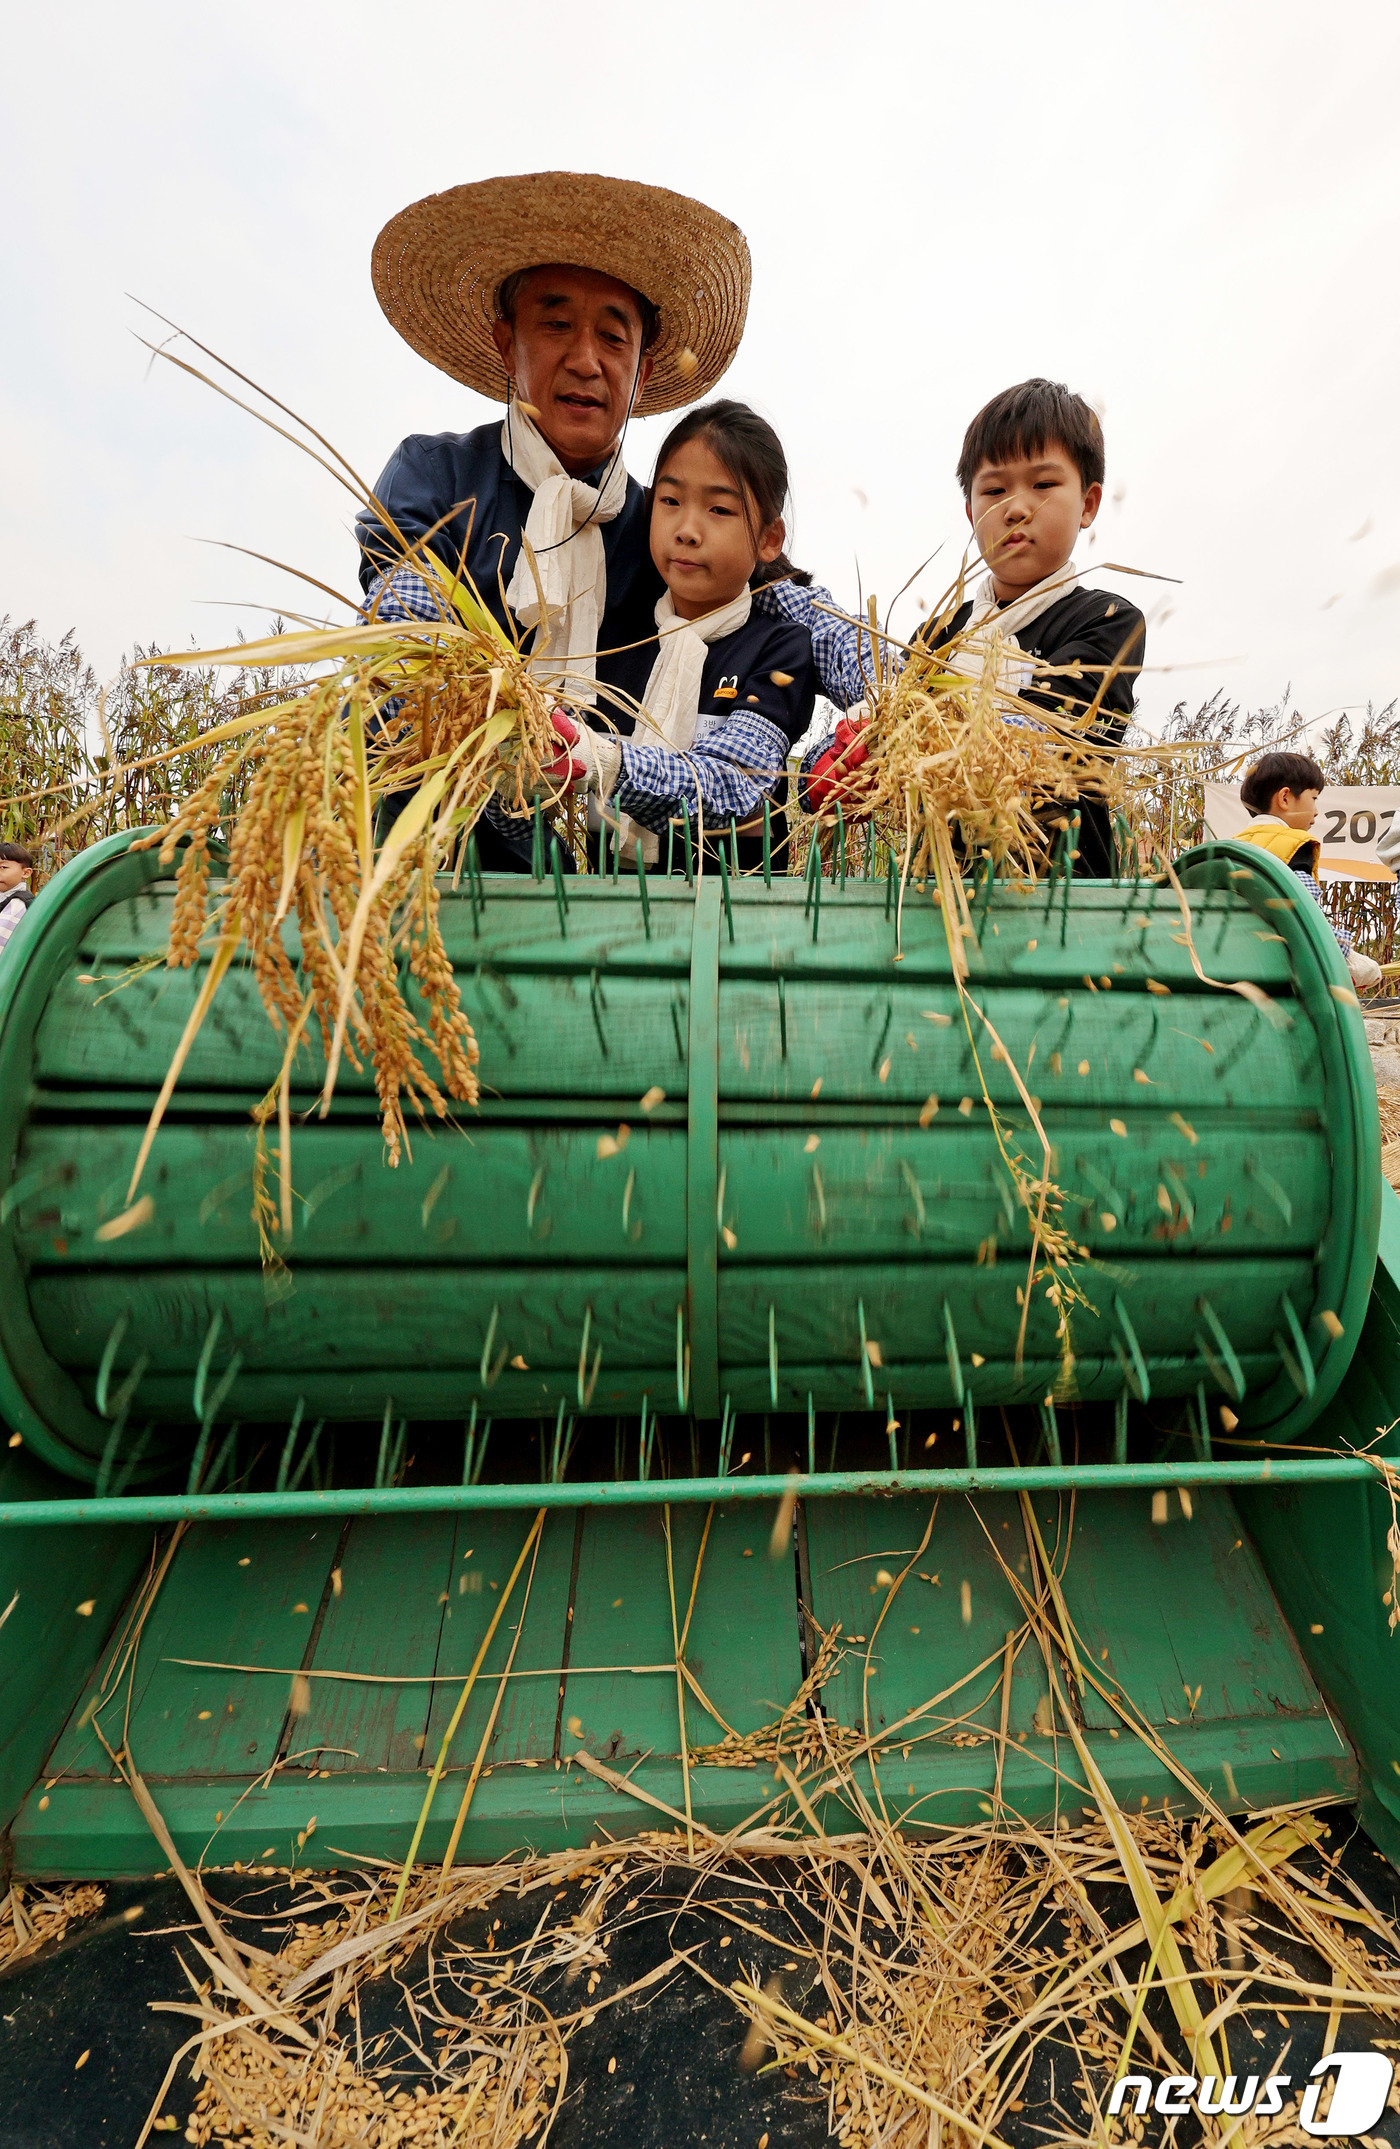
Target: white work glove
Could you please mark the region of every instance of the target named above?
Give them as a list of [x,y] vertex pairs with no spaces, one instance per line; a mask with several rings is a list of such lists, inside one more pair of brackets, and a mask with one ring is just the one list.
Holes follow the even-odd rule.
[[1354,986],[1359,993],[1373,991],[1383,983],[1384,974],[1380,966],[1371,957],[1353,951],[1344,958]]
[[615,787],[621,767],[621,746],[615,735],[596,732],[586,722],[575,723],[560,709],[554,712],[555,731],[567,739],[575,788],[585,795],[593,795],[606,799]]
[[1400,815],[1396,815],[1378,841],[1377,849],[1380,859],[1393,871],[1400,871]]

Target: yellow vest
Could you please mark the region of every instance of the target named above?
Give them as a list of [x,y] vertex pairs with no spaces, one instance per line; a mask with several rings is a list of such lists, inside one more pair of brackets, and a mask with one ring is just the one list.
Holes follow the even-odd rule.
[[1320,843],[1306,831],[1292,827],[1270,816],[1260,816],[1234,840],[1254,844],[1270,852],[1287,865],[1293,866],[1298,853],[1306,847],[1310,854],[1306,862],[1307,870],[1315,875],[1320,853]]

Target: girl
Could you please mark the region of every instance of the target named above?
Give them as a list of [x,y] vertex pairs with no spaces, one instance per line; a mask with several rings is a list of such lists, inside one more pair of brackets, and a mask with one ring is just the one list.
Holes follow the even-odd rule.
[[[673,430],[659,453],[650,500],[650,554],[666,588],[654,607],[658,635],[639,648],[599,656],[598,682],[616,708],[613,730],[597,719],[570,744],[604,823],[629,857],[639,848],[644,863],[683,870],[685,842],[675,825],[688,815],[692,830],[712,841],[737,829],[740,870],[761,868],[764,799],[770,802],[773,863],[786,871],[785,763],[814,712],[815,668],[809,629],[751,609],[751,591],[780,578],[810,583],[783,555],[788,474],[782,447],[770,425],[741,403],[725,400],[692,410]],[[641,716],[629,714],[623,695],[642,704]]]

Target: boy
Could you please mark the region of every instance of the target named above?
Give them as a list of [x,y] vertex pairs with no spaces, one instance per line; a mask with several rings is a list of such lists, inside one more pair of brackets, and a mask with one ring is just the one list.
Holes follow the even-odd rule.
[[[1036,378],[1002,392],[980,411],[967,430],[957,468],[969,522],[989,572],[940,632],[930,622],[920,637],[931,649],[983,621],[1037,663],[1020,666],[1010,682],[1023,699],[1043,708],[1081,714],[1097,701],[1099,713],[1090,735],[1117,742],[1134,708],[1134,683],[1143,661],[1145,622],[1139,609],[1113,593],[1081,588],[1071,559],[1078,535],[1095,521],[1102,497],[1105,452],[1099,421],[1086,402],[1062,384]],[[812,753],[804,789],[811,810],[858,793],[859,779],[851,780],[865,756],[856,717],[839,722],[833,739]],[[1114,871],[1114,845],[1107,807],[1084,797],[1076,867],[1079,873],[1101,878]]]
[[0,842],[0,951],[5,946],[22,917],[31,897],[27,883],[33,868],[33,855],[17,843]]
[[[1241,801],[1255,818],[1239,839],[1267,850],[1289,866],[1321,909],[1323,895],[1315,876],[1321,846],[1310,834],[1325,779],[1319,764],[1307,755],[1290,752],[1274,752],[1263,755],[1247,772],[1240,788]],[[1328,921],[1341,949],[1356,990],[1369,992],[1382,982],[1382,970],[1371,958],[1354,951],[1350,933]]]

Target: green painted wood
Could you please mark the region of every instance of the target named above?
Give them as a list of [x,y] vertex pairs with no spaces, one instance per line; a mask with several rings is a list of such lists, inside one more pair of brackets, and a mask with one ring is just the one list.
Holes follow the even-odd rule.
[[[193,1527],[183,1539],[143,1632],[132,1694],[129,1746],[140,1770],[154,1779],[191,1774],[249,1778],[273,1762],[287,1717],[291,1678],[190,1668],[170,1661],[177,1657],[284,1668],[289,1674],[300,1668],[328,1582],[340,1534],[336,1521],[255,1525],[215,1523]],[[94,1679],[77,1702],[48,1765],[50,1775],[108,1774],[107,1759],[84,1716],[100,1681]],[[120,1699],[101,1719],[109,1733],[122,1722],[124,1704]]]
[[[610,1765],[628,1767],[642,1752],[679,1755],[680,1726],[662,1509],[654,1507],[629,1517],[589,1511],[583,1523],[572,1647],[573,1663],[666,1665],[665,1673],[570,1676],[564,1714],[582,1727],[562,1743],[566,1754],[579,1744]],[[768,1557],[769,1518],[759,1509],[673,1507],[670,1512],[677,1620],[683,1630],[707,1514],[711,1515],[686,1651],[687,1662],[725,1724],[745,1734],[776,1718],[801,1682],[801,1670],[792,1553],[775,1562]],[[685,1705],[689,1738],[696,1747],[718,1742],[725,1734],[688,1688]]]
[[[341,1589],[327,1604],[310,1670],[358,1671],[403,1678],[430,1677],[436,1671],[446,1598],[455,1581],[454,1558],[457,1524],[453,1516],[418,1515],[354,1523],[340,1559]],[[411,1770],[420,1763],[433,1693],[432,1685],[380,1686],[311,1677],[309,1713],[293,1727],[289,1750],[303,1756],[301,1766],[342,1771]]]
[[[1027,1086],[1050,1108],[1114,1109],[1169,1132],[1168,1114],[1246,1104],[1315,1113],[1323,1097],[1312,1030],[1304,1025],[1275,1028],[1260,1009],[1232,996],[1174,993],[1169,1000],[1144,993],[1087,994],[1081,980],[1076,994],[1022,990],[992,983],[976,999],[1023,1076],[1032,1050]],[[724,983],[719,1041],[721,1095],[732,1097],[807,1099],[820,1078],[822,1099],[921,1104],[933,1092],[951,1112],[968,1093],[980,1103],[982,1092],[970,1038],[951,992],[933,994],[917,985],[873,983],[838,995],[827,980],[785,982],[788,1048],[784,1056],[776,977],[763,983]],[[993,1058],[993,1043],[973,1024],[987,1091],[998,1105],[1025,1115],[1009,1065]],[[928,1020],[929,1013],[956,1018],[946,1027]]]
[[717,1023],[720,920],[720,890],[714,878],[701,883],[695,898],[690,997],[689,1066],[687,1157],[687,1325],[690,1354],[686,1402],[697,1417],[711,1419],[720,1413],[717,1281],[718,1242]]
[[[413,1154],[388,1173],[377,1124],[351,1130],[333,1121],[296,1128],[293,1141],[293,1257],[319,1263],[387,1261],[408,1265],[591,1262],[622,1264],[684,1263],[685,1129],[652,1127],[642,1119],[616,1154],[598,1158],[598,1128],[442,1128],[414,1138]],[[237,1124],[171,1125],[147,1179],[158,1208],[150,1226],[96,1254],[93,1233],[123,1205],[143,1127],[30,1125],[15,1172],[36,1188],[17,1210],[16,1239],[28,1268],[71,1268],[95,1257],[111,1268],[148,1268],[159,1261],[257,1265],[260,1245],[251,1209],[256,1130]]]
[[[331,1870],[361,1856],[392,1859],[406,1854],[422,1804],[425,1775],[351,1774],[310,1782],[288,1771],[234,1803],[235,1787],[219,1780],[156,1785],[152,1792],[183,1856],[213,1866],[266,1861]],[[459,1863],[484,1862],[604,1840],[626,1840],[645,1827],[674,1825],[648,1806],[571,1768],[498,1766],[479,1782],[458,1852]],[[55,1785],[41,1814],[37,1787],[24,1804],[12,1834],[16,1877],[40,1880],[148,1876],[165,1863],[124,1785],[71,1779]],[[1356,1771],[1349,1758],[1319,1753],[1313,1725],[1284,1722],[1273,1739],[1278,1758],[1224,1726],[1185,1730],[1173,1739],[1179,1760],[1216,1799],[1239,1810],[1292,1800],[1345,1800],[1356,1794]],[[890,1817],[911,1830],[982,1823],[990,1810],[995,1751],[989,1743],[973,1748],[914,1748],[907,1763],[896,1748],[878,1766],[880,1786]],[[1062,1812],[1077,1821],[1089,1795],[1072,1774],[1072,1750],[1060,1740],[1060,1776],[1055,1775],[1048,1742],[1009,1749],[1002,1796],[1010,1810],[1043,1827]],[[1171,1806],[1178,1813],[1194,1810],[1177,1780],[1136,1740],[1091,1733],[1087,1742],[1115,1797],[1127,1808]],[[718,1834],[738,1830],[755,1813],[771,1819],[772,1777],[768,1770],[693,1766],[690,1776],[693,1817]],[[630,1781],[680,1814],[685,1793],[678,1759],[652,1758],[633,1768]],[[461,1776],[443,1783],[423,1835],[420,1854],[425,1861],[441,1860],[457,1812]],[[838,1798],[820,1797],[820,1818],[833,1833],[857,1824]],[[303,1845],[296,1840],[312,1819],[316,1830]]]
[[[1027,1271],[1013,1256],[980,1268],[928,1260],[921,1264],[868,1261],[855,1270],[834,1263],[721,1265],[719,1291],[722,1346],[728,1365],[767,1363],[768,1307],[773,1304],[782,1360],[860,1368],[859,1300],[865,1298],[867,1335],[879,1340],[885,1369],[891,1372],[907,1361],[922,1363],[943,1340],[935,1317],[945,1294],[954,1293],[955,1319],[964,1354],[976,1349],[1004,1369],[1013,1365],[1022,1310],[1016,1301]],[[1236,1261],[1224,1255],[1192,1267],[1155,1261],[1119,1284],[1143,1350],[1151,1360],[1175,1356],[1199,1324],[1194,1312],[1194,1296],[1203,1290],[1220,1303],[1236,1350],[1255,1354],[1270,1347],[1280,1294],[1287,1289],[1296,1302],[1311,1289],[1311,1262],[1305,1255]],[[1036,1292],[1027,1321],[1026,1356],[1053,1362],[1058,1352],[1053,1308]],[[1072,1342],[1089,1357],[1110,1353],[1113,1325],[1111,1305],[1094,1321],[1082,1315]],[[973,1379],[977,1394],[995,1397],[998,1387],[985,1371]],[[1084,1277],[1087,1290],[1095,1293],[1093,1272]]]
[[[1281,1716],[1318,1716],[1320,1699],[1229,1494],[1204,1487],[1192,1495],[1189,1521],[1178,1498],[1169,1499],[1167,1522],[1153,1525],[1148,1493],[1110,1494],[1076,1507],[1065,1585],[1069,1607],[1089,1658],[1109,1681],[1119,1680],[1152,1722],[1174,1726],[1217,1720],[1259,1720],[1269,1727]],[[1104,1729],[1117,1720],[1104,1700],[1090,1690],[1083,1699],[1086,1721]],[[1037,1500],[1043,1529],[1054,1504]]]
[[[988,1531],[1023,1585],[1028,1579],[1028,1561],[1015,1497],[999,1496],[972,1502],[968,1500],[814,1503],[804,1506],[813,1617],[824,1632],[840,1626],[843,1640],[853,1645],[837,1673],[823,1687],[822,1702],[841,1723],[862,1729],[868,1704],[870,1731],[877,1737],[943,1689],[973,1678],[937,1712],[948,1719],[972,1712],[985,1721],[988,1706],[999,1722],[1001,1657],[1007,1632],[1019,1627],[1023,1618],[1014,1589],[987,1548]],[[1037,1702],[1047,1689],[1042,1659],[1034,1647],[1022,1651],[1016,1662],[1009,1723],[1013,1735],[1030,1731]],[[915,1552],[932,1512],[934,1533],[879,1629],[867,1682],[864,1659],[889,1592],[879,1575],[897,1576]],[[969,1583],[971,1620],[963,1619],[962,1582]]]
[[[937,1138],[933,1128],[810,1129],[722,1128],[718,1149],[726,1183],[725,1219],[737,1242],[719,1257],[727,1267],[793,1258],[799,1248],[810,1260],[969,1256],[993,1234],[1002,1260],[1031,1245],[1031,1221],[1017,1202],[1006,1208],[1011,1185],[984,1111],[963,1121],[953,1112],[958,1130]],[[1073,1202],[1074,1228],[1100,1260],[1194,1260],[1204,1253],[1311,1253],[1328,1220],[1326,1137],[1320,1127],[1294,1126],[1276,1134],[1299,1160],[1289,1220],[1249,1178],[1248,1163],[1261,1157],[1261,1137],[1224,1117],[1191,1121],[1194,1146],[1169,1122],[1159,1131],[1131,1129],[1127,1140],[1114,1136],[1101,1115],[1067,1129],[1046,1112],[1057,1142],[1062,1186]],[[1188,1220],[1181,1201],[1183,1187],[1195,1212]]]
[[[7,1828],[40,1770],[69,1713],[74,1692],[88,1681],[107,1647],[120,1611],[149,1557],[154,1532],[139,1526],[117,1527],[101,1543],[80,1525],[28,1530],[19,1523],[0,1546],[0,1827]],[[21,1451],[0,1450],[0,1498],[18,1515],[41,1500],[53,1479]]]
[[[1171,890],[1075,882],[1063,943],[1059,898],[1047,923],[1045,890],[1026,895],[1000,884],[982,944],[969,950],[975,976],[1008,971],[1025,982],[1081,984],[1085,971],[1118,991],[1140,990],[1147,975],[1194,992],[1197,984],[1181,934],[1180,907]],[[466,895],[443,905],[443,937],[457,969],[469,973],[481,962],[524,965],[542,974],[609,959],[622,950],[637,973],[684,973],[689,967],[691,890],[655,879],[649,884],[655,919],[650,941],[642,937],[636,888],[579,880],[570,892],[569,932],[561,937],[553,895],[527,882],[492,886],[475,931]],[[770,891],[743,879],[733,889],[735,940],[726,939],[721,961],[727,976],[777,967],[828,975],[950,978],[946,938],[928,894],[916,887],[906,896],[902,925],[904,963],[896,965],[893,929],[885,917],[885,888],[849,880],[843,892],[826,882],[817,939],[813,939],[803,879],[776,879]],[[1285,992],[1289,986],[1287,958],[1272,929],[1281,921],[1251,915],[1211,887],[1186,889],[1195,938],[1213,963],[1228,960],[1228,972]],[[171,895],[158,887],[122,901],[89,926],[80,943],[85,966],[118,969],[165,949]],[[295,925],[288,925],[288,946],[296,947]]]
[[[1395,1518],[1383,1483],[1374,1481],[1318,1486],[1301,1495],[1296,1488],[1241,1491],[1236,1497],[1241,1516],[1309,1666],[1360,1755],[1362,1777],[1360,1809],[1365,1826],[1393,1862],[1400,1865],[1400,1624],[1393,1624],[1393,1564],[1387,1539]],[[1343,1386],[1312,1440],[1341,1451],[1368,1449],[1395,1462],[1400,1459],[1400,1227],[1400,1202],[1387,1186],[1383,1195],[1380,1255],[1365,1329]]]
[[[1042,1535],[1059,1572],[1086,1662],[1162,1732],[1175,1751],[1181,1733],[1218,1727],[1217,1770],[1236,1763],[1306,1765],[1353,1781],[1354,1756],[1329,1717],[1226,1494],[1201,1489],[1193,1499],[1194,1521],[1154,1525],[1147,1496],[1105,1493],[1072,1504],[1038,1496],[1034,1503]],[[930,1542],[879,1628],[867,1682],[864,1648],[855,1649],[823,1691],[823,1702],[842,1722],[889,1734],[900,1750],[912,1734],[898,1731],[901,1720],[955,1680],[969,1682],[937,1712],[948,1719],[972,1712],[971,1730],[995,1731],[1000,1716],[1001,1650],[1022,1619],[1006,1568],[1030,1587],[1030,1561],[1018,1500],[940,1501]],[[811,1505],[806,1516],[814,1617],[870,1642],[889,1593],[879,1574],[898,1575],[920,1541],[931,1505],[904,1501]],[[1042,1656],[1033,1642],[1016,1657],[1009,1716],[1010,1733],[1044,1758],[1056,1748],[1034,1730],[1034,1710],[1047,1688]],[[1121,1719],[1090,1686],[1082,1696],[1084,1722],[1105,1738]],[[1059,1762],[1074,1773],[1072,1748]]]
[[[488,1766],[517,1761],[552,1765],[559,1704],[559,1679],[568,1628],[575,1525],[573,1514],[554,1512],[546,1518],[527,1602],[525,1595],[529,1562],[517,1582],[456,1733],[448,1762],[454,1773],[442,1795],[456,1809],[465,1775],[479,1750],[519,1624],[519,1641],[512,1669],[522,1675],[508,1680],[487,1754]],[[432,1765],[482,1640],[533,1520],[523,1513],[463,1518],[459,1528],[438,1660],[441,1681],[433,1691],[424,1760]]]
[[[492,1088],[509,1095],[569,1095],[581,1088],[637,1097],[655,1084],[674,1094],[684,1093],[685,1063],[670,1021],[674,1007],[683,1039],[687,1017],[685,981],[596,971],[561,977],[528,978],[483,971],[460,979],[463,1005],[477,1032]],[[145,1082],[158,1089],[203,981],[203,967],[185,971],[150,970],[115,992],[109,984],[80,982],[87,972],[76,968],[55,986],[36,1040],[37,1074],[49,1084],[101,1083],[142,1069]],[[260,1095],[279,1077],[282,1047],[267,1020],[250,971],[235,967],[227,974],[187,1059],[185,1078],[193,1087]],[[292,1080],[297,1096],[319,1093],[325,1070],[319,1042],[313,1039],[298,1056]],[[367,1063],[358,1071],[346,1060],[337,1081],[337,1095],[373,1094],[373,1074]]]
[[[685,1260],[686,1134],[682,1128],[632,1124],[623,1150],[600,1159],[595,1128],[488,1126],[421,1137],[387,1182],[378,1128],[311,1124],[293,1137],[294,1257],[324,1262],[390,1259],[401,1265],[599,1260],[640,1265]],[[839,1253],[841,1258],[972,1253],[994,1231],[1003,1257],[1030,1242],[1030,1221],[1018,1205],[1006,1216],[1009,1181],[984,1112],[953,1128],[725,1127],[718,1130],[718,1167],[725,1174],[726,1263]],[[1289,1217],[1250,1175],[1272,1152],[1256,1125],[1241,1129],[1230,1115],[1196,1115],[1193,1146],[1174,1124],[1117,1138],[1098,1112],[1068,1128],[1046,1111],[1059,1145],[1062,1182],[1077,1204],[1075,1228],[1099,1258],[1190,1257],[1203,1251],[1312,1251],[1330,1216],[1326,1132],[1303,1123],[1271,1130],[1270,1143],[1287,1142],[1298,1169],[1290,1176]],[[236,1125],[170,1126],[150,1178],[158,1209],[148,1228],[115,1241],[99,1258],[110,1268],[148,1268],[157,1260],[255,1264],[260,1254],[251,1209],[255,1131]],[[75,1268],[94,1254],[93,1231],[121,1207],[140,1138],[140,1128],[30,1124],[15,1169],[35,1190],[16,1209],[16,1244],[29,1270]]]
[[[498,1310],[492,1357],[505,1348],[539,1368],[577,1369],[586,1306],[593,1305],[592,1340],[603,1343],[606,1365],[645,1365],[674,1358],[675,1311],[684,1294],[683,1272],[659,1267],[638,1280],[604,1270],[558,1270],[546,1282],[519,1268],[448,1270],[441,1276],[407,1269],[388,1293],[381,1270],[317,1268],[298,1266],[295,1291],[268,1306],[260,1274],[254,1268],[204,1271],[158,1267],[140,1273],[139,1287],[124,1270],[38,1273],[31,1288],[36,1318],[53,1351],[77,1368],[96,1368],[114,1324],[122,1313],[137,1314],[137,1290],[151,1310],[130,1332],[135,1346],[150,1352],[153,1373],[194,1370],[214,1314],[225,1316],[215,1368],[237,1347],[251,1370],[288,1363],[311,1370],[432,1368],[472,1373],[474,1394],[494,1305]],[[456,1387],[444,1389],[445,1415],[456,1415]]]
[[[1181,930],[1180,907],[1170,891],[1075,882],[1063,942],[1058,888],[1053,916],[1046,920],[1046,888],[1023,895],[1007,883],[998,884],[980,943],[969,943],[967,951],[973,982],[1012,974],[1021,980],[1081,986],[1087,974],[1100,991],[1143,991],[1147,976],[1194,991],[1197,985]],[[735,942],[722,950],[722,973],[727,976],[766,967],[834,975],[951,978],[944,926],[929,892],[916,886],[905,895],[900,945],[886,916],[884,886],[862,886],[848,880],[844,893],[825,883],[818,931],[814,937],[803,882],[787,883],[759,904],[746,888],[735,904]],[[1284,942],[1271,936],[1288,922],[1286,914],[1266,921],[1226,895],[1187,886],[1194,936],[1211,960],[1229,960],[1228,975],[1288,991],[1289,975]]]

